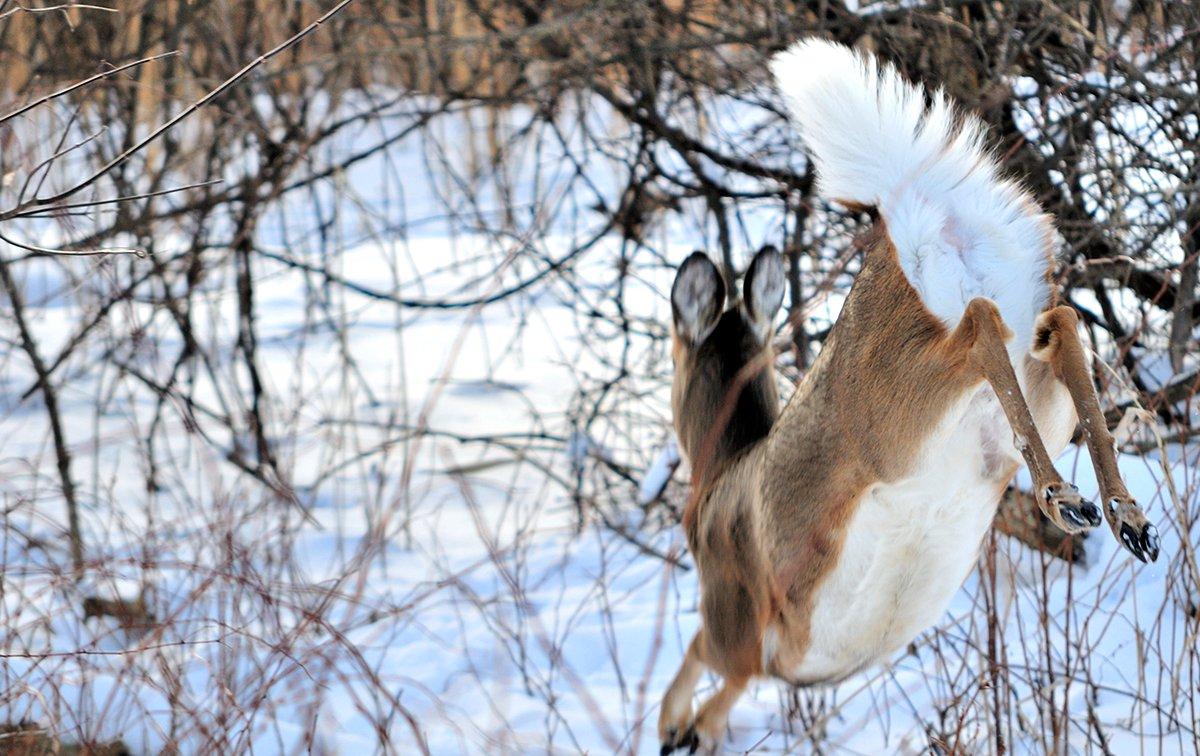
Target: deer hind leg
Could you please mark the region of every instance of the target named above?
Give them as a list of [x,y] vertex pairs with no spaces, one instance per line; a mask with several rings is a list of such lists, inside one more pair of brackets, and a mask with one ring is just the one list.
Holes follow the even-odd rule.
[[1071,307],[1061,306],[1043,312],[1036,323],[1033,356],[1049,363],[1055,375],[1066,387],[1074,404],[1100,485],[1104,514],[1113,533],[1128,550],[1143,562],[1156,560],[1159,552],[1159,540],[1157,531],[1128,491],[1120,475],[1115,454],[1115,440],[1108,430],[1093,384],[1084,349],[1077,330],[1078,317]]
[[1005,343],[1012,336],[995,303],[988,299],[978,298],[970,301],[951,342],[966,346],[968,363],[982,374],[992,387],[1014,433],[1017,445],[1032,475],[1039,506],[1046,516],[1066,533],[1077,533],[1101,524],[1101,513],[1094,504],[1082,498],[1075,487],[1061,478],[1047,452],[1017,380]]

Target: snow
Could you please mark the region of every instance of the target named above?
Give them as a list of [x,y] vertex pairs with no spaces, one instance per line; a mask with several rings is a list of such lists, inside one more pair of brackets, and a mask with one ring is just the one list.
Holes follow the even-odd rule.
[[664,444],[651,465],[646,471],[638,491],[638,504],[643,506],[651,504],[658,499],[666,488],[675,470],[680,463],[680,456],[676,440],[672,438]]

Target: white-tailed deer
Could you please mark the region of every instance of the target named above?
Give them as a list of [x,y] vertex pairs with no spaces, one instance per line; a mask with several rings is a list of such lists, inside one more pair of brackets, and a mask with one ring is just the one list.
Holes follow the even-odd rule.
[[[1023,460],[1029,467],[1043,512],[1065,532],[1076,533],[1100,524],[1103,512],[1062,479],[1051,462],[1080,423],[1100,482],[1104,516],[1117,538],[1140,560],[1157,559],[1159,537],[1119,477],[1114,445],[1099,407],[1073,309],[1054,305],[1051,271],[1052,224],[1026,192],[1003,177],[983,146],[983,127],[975,118],[958,114],[945,96],[905,82],[894,69],[832,43],[807,40],[775,59],[772,70],[816,166],[823,196],[851,207],[874,208],[877,220],[866,238],[863,265],[818,358],[777,419],[770,365],[769,324],[783,296],[782,266],[774,252],[759,253],[749,269],[742,304],[725,311],[725,284],[704,255],[693,255],[680,267],[672,292],[675,373],[672,397],[676,432],[693,469],[693,491],[683,524],[699,572],[701,625],[662,703],[659,727],[664,752],[719,742],[729,710],[752,677],[770,674],[795,684],[835,682],[884,660],[937,620],[974,565],[1002,493]],[[692,694],[704,667],[722,677],[719,691],[693,712]]]

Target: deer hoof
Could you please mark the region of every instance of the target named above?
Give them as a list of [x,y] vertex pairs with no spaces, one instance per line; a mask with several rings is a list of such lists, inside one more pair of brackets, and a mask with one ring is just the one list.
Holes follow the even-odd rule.
[[1127,550],[1144,563],[1156,561],[1160,550],[1159,536],[1156,527],[1149,522],[1135,500],[1127,496],[1112,496],[1107,499],[1109,520],[1115,533]]
[[1048,485],[1043,493],[1046,505],[1046,512],[1057,525],[1069,534],[1075,534],[1095,527],[1102,522],[1102,511],[1093,503],[1081,497],[1074,485],[1063,482]]
[[696,754],[701,741],[694,727],[689,727],[681,734],[674,728],[668,731],[660,750],[660,756],[667,756],[678,750],[686,750],[688,754]]
[[1156,561],[1159,553],[1159,539],[1157,531],[1154,525],[1147,523],[1143,526],[1140,533],[1128,523],[1121,523],[1119,530],[1120,539],[1127,550],[1144,563]]

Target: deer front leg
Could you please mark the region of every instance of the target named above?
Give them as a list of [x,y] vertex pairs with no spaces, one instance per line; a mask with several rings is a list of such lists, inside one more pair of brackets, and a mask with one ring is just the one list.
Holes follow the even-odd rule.
[[715,752],[725,731],[730,710],[748,685],[750,675],[727,669],[721,674],[722,684],[718,691],[705,701],[693,716],[692,697],[704,667],[712,667],[712,660],[705,657],[706,638],[703,626],[696,634],[689,646],[682,664],[664,697],[661,707],[658,726],[662,756],[681,750],[693,755],[699,750],[705,753]]
[[694,635],[685,654],[684,659],[661,703],[658,728],[662,754],[668,754],[677,749],[686,749],[694,753],[699,744],[699,737],[691,724],[693,711],[692,698],[704,667],[702,658],[703,628]]
[[1059,306],[1042,313],[1036,324],[1033,356],[1049,363],[1055,375],[1066,387],[1074,404],[1100,485],[1104,514],[1113,533],[1124,546],[1141,561],[1156,561],[1159,551],[1158,532],[1128,491],[1120,476],[1115,453],[1115,441],[1109,431],[1094,388],[1083,345],[1077,331],[1078,317],[1071,307]]
[[747,686],[749,678],[744,676],[736,677],[724,677],[720,689],[701,705],[692,727],[693,739],[691,751],[695,752],[697,748],[703,748],[705,753],[716,753],[722,738],[725,734],[730,711]]
[[1074,534],[1099,525],[1102,520],[1099,508],[1079,495],[1076,487],[1064,481],[1055,468],[1046,450],[1028,406],[1022,393],[1005,344],[1012,336],[994,302],[978,297],[969,303],[961,321],[951,339],[951,343],[966,347],[968,364],[986,379],[993,389],[1013,431],[1017,446],[1031,472],[1039,505],[1046,516],[1065,532]]

